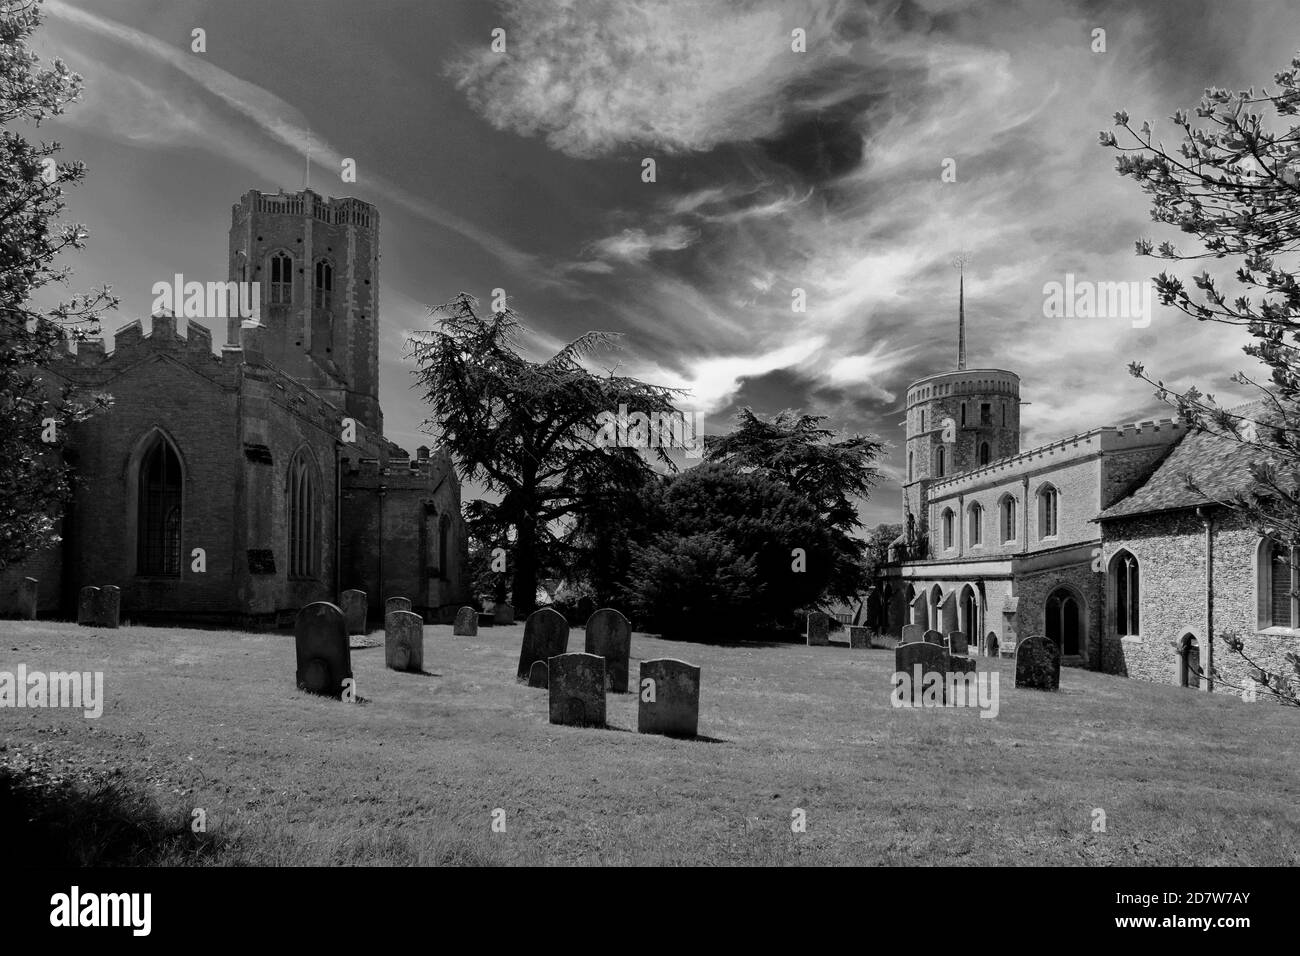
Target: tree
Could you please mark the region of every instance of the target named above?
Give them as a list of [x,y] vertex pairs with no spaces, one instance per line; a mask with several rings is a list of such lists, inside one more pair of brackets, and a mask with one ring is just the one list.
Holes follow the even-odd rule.
[[728,434],[706,438],[706,461],[726,463],[741,470],[766,475],[812,503],[834,532],[834,569],[827,586],[832,597],[849,600],[868,584],[863,567],[865,544],[852,533],[862,526],[855,502],[866,499],[880,476],[875,464],[884,450],[884,443],[874,436],[854,435],[842,438],[822,424],[827,417],[802,414],[788,409],[768,418],[758,416],[747,406],[736,413],[737,426]]
[[[1153,279],[1161,302],[1195,319],[1245,328],[1252,340],[1243,350],[1269,369],[1267,383],[1241,371],[1232,380],[1255,390],[1259,400],[1244,408],[1228,409],[1195,387],[1175,394],[1137,362],[1130,366],[1133,375],[1155,386],[1157,397],[1173,406],[1190,426],[1247,447],[1249,484],[1231,499],[1218,502],[1243,517],[1256,531],[1289,549],[1300,545],[1300,290],[1293,259],[1300,250],[1300,124],[1273,130],[1264,112],[1270,110],[1279,118],[1300,115],[1300,54],[1275,77],[1275,93],[1207,88],[1194,115],[1204,122],[1194,127],[1187,111],[1178,109],[1171,117],[1183,140],[1175,153],[1156,141],[1149,121],[1135,131],[1125,110],[1115,113],[1115,125],[1126,134],[1123,144],[1111,131],[1100,132],[1100,145],[1118,150],[1117,172],[1138,182],[1152,198],[1151,219],[1177,227],[1200,242],[1202,248],[1185,253],[1169,241],[1137,240],[1137,254],[1167,260],[1238,259],[1235,280],[1244,290],[1230,299],[1221,280],[1205,270],[1193,277],[1196,298],[1179,277],[1164,271]],[[1299,707],[1300,657],[1291,652],[1286,659],[1295,673],[1269,672],[1245,655],[1241,637],[1225,634],[1226,646],[1245,657],[1267,693]]]
[[[436,436],[456,459],[465,479],[481,481],[500,501],[478,501],[468,512],[482,541],[513,538],[510,559],[513,600],[523,615],[535,609],[537,584],[546,565],[562,564],[566,554],[565,538],[577,518],[590,510],[610,507],[653,472],[635,447],[612,447],[600,439],[600,414],[616,414],[622,405],[649,415],[674,414],[671,398],[680,392],[615,374],[590,372],[583,362],[612,346],[617,336],[602,332],[586,332],[544,362],[531,362],[519,352],[520,323],[510,308],[480,317],[474,297],[463,293],[431,311],[439,320],[437,329],[411,338],[410,352],[418,365],[414,373],[432,410],[421,429]],[[655,456],[668,467],[673,463],[661,447]]]
[[634,529],[630,546],[632,561],[622,594],[640,626],[654,626],[671,637],[746,636],[755,629],[790,625],[796,609],[816,604],[827,589],[835,568],[837,533],[827,525],[814,504],[768,476],[717,463],[706,463],[655,483],[643,508],[650,518]]
[[873,581],[878,577],[880,569],[889,562],[889,551],[891,544],[903,534],[903,526],[899,524],[882,523],[875,526],[868,534],[866,540],[864,558],[864,576],[869,581]]
[[64,208],[63,188],[82,181],[85,171],[83,163],[57,163],[59,143],[30,143],[17,128],[22,123],[36,127],[79,97],[83,81],[58,59],[45,70],[26,43],[40,24],[39,0],[0,1],[0,568],[24,559],[39,548],[57,542],[57,521],[71,493],[71,473],[62,453],[71,426],[109,403],[107,395],[76,401],[68,387],[59,387],[46,376],[68,336],[83,338],[95,331],[99,315],[117,302],[107,288],[74,297],[42,313],[30,303],[34,293],[53,282],[67,282],[70,270],[54,266],[54,258],[66,250],[83,248],[88,234],[82,224],[60,224],[56,221]]

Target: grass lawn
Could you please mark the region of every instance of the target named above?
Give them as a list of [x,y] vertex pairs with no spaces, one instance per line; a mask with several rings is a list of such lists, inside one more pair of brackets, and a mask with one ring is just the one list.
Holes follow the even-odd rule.
[[[1066,668],[1058,694],[1016,689],[1009,661],[979,661],[1000,674],[1000,714],[987,720],[976,710],[895,710],[890,704],[893,651],[799,646],[707,646],[633,635],[632,685],[641,659],[674,656],[702,667],[700,741],[636,734],[636,696],[609,695],[607,730],[550,726],[546,693],[514,682],[523,626],[482,628],[476,638],[454,638],[449,625],[425,627],[425,675],[386,671],[381,647],[352,650],[360,704],[346,704],[296,691],[293,636],[143,627],[107,631],[64,623],[2,621],[0,625],[0,670],[103,670],[106,704],[97,721],[70,710],[0,709],[0,765],[74,783],[65,795],[115,779],[170,821],[167,839],[143,854],[145,861],[244,864],[1138,864],[1300,864],[1300,712]],[[185,825],[194,807],[205,809],[208,833],[201,846]],[[793,809],[806,810],[806,833],[791,832]],[[505,833],[491,831],[494,809],[505,809]],[[1106,832],[1092,832],[1094,808],[1106,813]],[[573,629],[569,650],[582,650],[583,631]]]

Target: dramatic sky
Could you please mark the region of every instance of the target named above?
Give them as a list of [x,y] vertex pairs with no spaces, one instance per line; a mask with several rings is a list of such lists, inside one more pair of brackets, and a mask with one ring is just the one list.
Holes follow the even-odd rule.
[[[152,283],[182,272],[189,279],[224,279],[230,207],[246,189],[301,189],[309,152],[312,187],[331,196],[355,195],[382,208],[381,393],[389,436],[409,449],[427,441],[402,344],[408,330],[428,327],[427,309],[465,290],[487,303],[499,286],[522,316],[539,357],[589,328],[625,333],[603,366],[691,391],[681,405],[706,412],[709,431],[725,430],[737,406],[815,411],[846,432],[874,432],[892,443],[885,481],[862,509],[864,521],[898,520],[904,390],[914,379],[955,366],[957,297],[954,254],[969,251],[966,291],[970,365],[1008,368],[1022,375],[1024,445],[1164,411],[1125,367],[1137,358],[1166,381],[1232,396],[1226,376],[1248,365],[1236,336],[1158,307],[1148,329],[1124,319],[1044,318],[1043,285],[1071,273],[1092,281],[1136,281],[1159,272],[1159,263],[1133,255],[1136,237],[1175,238],[1150,222],[1141,189],[1114,173],[1114,153],[1096,144],[1120,108],[1176,141],[1169,114],[1195,105],[1205,86],[1261,87],[1300,49],[1300,19],[1295,2],[1192,0],[1164,3],[966,0],[239,0],[48,0],[37,52],[63,58],[87,79],[84,99],[43,130],[90,167],[67,212],[90,229],[89,249],[71,258],[74,290],[109,283],[123,300],[106,331],[149,313]],[[339,181],[341,158],[357,160],[357,184]],[[192,29],[206,30],[207,53],[190,52]],[[792,313],[791,289],[806,290],[807,313]],[[643,158],[656,159],[657,183],[641,182]],[[490,51],[492,30],[505,29],[506,53]],[[791,51],[793,29],[806,30],[807,52]],[[956,183],[941,181],[945,159],[955,160]],[[1096,28],[1105,29],[1105,53],[1091,50]]]

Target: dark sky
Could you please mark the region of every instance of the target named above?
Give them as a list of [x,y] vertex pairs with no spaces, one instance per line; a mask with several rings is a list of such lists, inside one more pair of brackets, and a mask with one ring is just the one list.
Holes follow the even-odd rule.
[[[1121,108],[1176,141],[1169,114],[1195,105],[1205,86],[1263,87],[1300,47],[1300,11],[1294,2],[1179,2],[711,0],[444,2],[410,0],[49,0],[37,52],[62,57],[87,80],[83,101],[45,129],[90,168],[67,213],[90,228],[89,249],[71,259],[74,290],[109,282],[124,301],[106,330],[148,314],[154,281],[224,279],[230,207],[246,189],[302,188],[309,153],[313,188],[374,202],[382,209],[382,397],[390,436],[409,449],[426,442],[402,349],[406,333],[427,326],[427,309],[465,289],[484,302],[501,286],[529,328],[539,357],[589,328],[623,331],[622,350],[601,365],[692,391],[683,406],[707,412],[710,432],[723,429],[740,403],[769,413],[789,406],[828,415],[838,429],[877,433],[893,443],[886,482],[862,509],[867,523],[897,519],[903,394],[909,381],[953,366],[956,348],[956,253],[966,249],[969,364],[1009,368],[1022,375],[1027,445],[1162,411],[1125,366],[1137,358],[1166,381],[1231,396],[1227,375],[1250,366],[1235,335],[1218,326],[1199,326],[1157,305],[1147,329],[1125,318],[1044,318],[1044,285],[1067,275],[1098,282],[1146,280],[1162,266],[1133,254],[1137,237],[1174,238],[1150,224],[1144,194],[1114,172],[1114,154],[1096,143]],[[339,181],[342,158],[357,160],[358,183]],[[192,29],[206,30],[207,53],[190,52]],[[791,289],[806,290],[807,313],[792,313]],[[657,183],[641,182],[643,158],[656,159]],[[488,48],[495,27],[507,31],[504,55]],[[806,30],[807,52],[791,51],[793,29]],[[1092,30],[1106,30],[1106,52],[1092,52]],[[941,182],[944,160],[955,160],[957,182]]]

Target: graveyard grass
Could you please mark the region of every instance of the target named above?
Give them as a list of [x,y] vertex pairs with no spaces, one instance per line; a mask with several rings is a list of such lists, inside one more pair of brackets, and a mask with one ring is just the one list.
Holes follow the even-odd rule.
[[[361,704],[345,704],[295,690],[293,636],[141,627],[110,631],[64,623],[2,621],[4,669],[104,670],[106,704],[98,721],[67,710],[0,709],[0,768],[31,768],[73,781],[44,815],[136,812],[148,817],[128,856],[76,846],[70,856],[84,861],[278,865],[391,864],[1086,864],[1300,864],[1300,741],[1295,710],[1064,668],[1058,694],[1015,689],[1012,662],[979,660],[1000,673],[1000,716],[986,720],[971,710],[896,710],[889,705],[893,651],[801,646],[708,646],[632,636],[631,687],[641,659],[677,656],[703,668],[699,741],[636,734],[636,695],[609,695],[607,730],[549,725],[547,693],[514,681],[523,626],[483,627],[475,638],[452,637],[450,625],[425,627],[425,674],[387,671],[382,646],[351,652]],[[109,811],[83,790],[105,774],[124,795]],[[84,834],[78,820],[46,820],[46,833]],[[193,808],[206,811],[207,835],[188,832]],[[793,809],[806,810],[807,832],[791,832]],[[21,814],[23,805],[0,794],[0,814]],[[504,809],[505,833],[492,832],[493,810]],[[1093,809],[1106,812],[1106,832],[1093,831]],[[583,631],[575,627],[568,648],[582,650]],[[0,820],[0,830],[13,834],[18,818]]]

